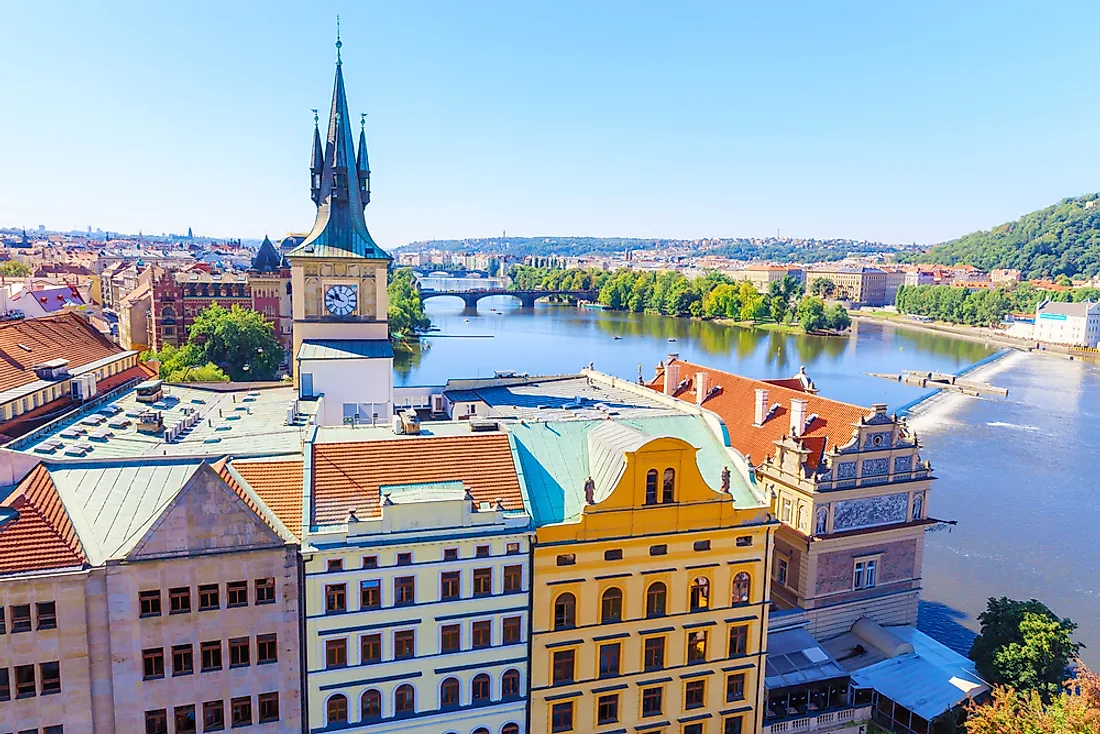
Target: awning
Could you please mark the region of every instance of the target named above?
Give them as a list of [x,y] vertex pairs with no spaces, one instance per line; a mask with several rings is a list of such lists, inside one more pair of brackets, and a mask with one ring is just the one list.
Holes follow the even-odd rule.
[[813,636],[802,627],[768,634],[765,685],[770,690],[810,684],[827,680],[847,678],[847,673],[838,662],[827,653]]

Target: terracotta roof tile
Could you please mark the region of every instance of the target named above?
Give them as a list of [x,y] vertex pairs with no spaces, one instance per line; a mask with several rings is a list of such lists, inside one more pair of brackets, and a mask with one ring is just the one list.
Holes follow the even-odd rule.
[[303,462],[300,458],[294,460],[235,462],[231,465],[294,536],[301,539],[302,528]]
[[379,516],[379,489],[382,485],[450,481],[462,481],[477,502],[491,502],[501,498],[505,509],[520,510],[525,508],[508,436],[501,434],[391,439],[366,442],[315,444],[313,451],[313,522],[317,524],[342,523],[349,509],[354,509],[360,518]]
[[58,358],[68,359],[70,370],[124,351],[101,334],[76,313],[65,313],[20,321],[0,322],[0,392],[31,383],[38,379],[33,366]]
[[[694,403],[696,398],[694,390],[695,375],[700,372],[707,373],[707,385],[718,389],[701,406],[719,415],[727,425],[732,446],[745,455],[750,455],[755,465],[774,453],[774,443],[790,432],[790,399],[802,399],[808,401],[807,414],[817,416],[803,433],[803,444],[811,451],[807,463],[809,469],[816,468],[826,450],[847,444],[852,439],[853,425],[872,412],[869,408],[837,401],[784,386],[785,380],[765,381],[745,377],[683,361],[677,360],[680,378],[689,380],[687,386],[677,392],[676,397]],[[762,426],[754,427],[755,409],[755,391],[759,388],[768,389],[768,405],[779,403],[779,407]],[[663,385],[663,374],[659,373],[647,386],[660,392]]]
[[10,495],[0,502],[0,509],[16,511],[18,516],[0,526],[0,574],[33,571],[84,565],[86,558],[81,543],[49,473],[44,465],[39,464],[30,472]]

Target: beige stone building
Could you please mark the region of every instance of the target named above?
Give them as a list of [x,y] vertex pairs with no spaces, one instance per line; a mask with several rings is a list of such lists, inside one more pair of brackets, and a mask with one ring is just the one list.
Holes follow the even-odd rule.
[[804,272],[801,268],[784,266],[766,265],[753,265],[740,270],[726,272],[736,280],[748,280],[759,293],[768,293],[772,282],[782,282],[784,278],[789,276],[797,282],[804,282]]
[[5,470],[16,485],[0,504],[0,592],[6,625],[0,640],[0,731],[178,734],[251,726],[271,732],[302,732],[298,547],[292,535],[233,471],[192,457],[34,463],[32,456],[4,454]]
[[[880,306],[887,304],[888,282],[887,273],[881,269],[862,266],[828,264],[815,267],[807,273],[806,277],[808,285],[818,278],[824,278],[832,281],[837,288],[832,297],[861,305]],[[893,291],[896,295],[896,284]]]

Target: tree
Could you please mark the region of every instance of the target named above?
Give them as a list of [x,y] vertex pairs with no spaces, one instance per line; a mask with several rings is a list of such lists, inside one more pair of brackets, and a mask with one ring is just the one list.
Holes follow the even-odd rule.
[[274,379],[285,353],[275,338],[273,324],[257,311],[234,306],[229,310],[216,304],[200,312],[189,329],[189,343],[199,350],[201,356],[196,364],[211,363],[218,366],[234,381],[264,381]]
[[160,352],[147,351],[140,355],[141,360],[145,362],[156,361],[160,363],[158,371],[160,378],[168,382],[230,382],[229,376],[215,364],[203,361],[202,350],[195,344],[186,344],[178,348],[167,344]]
[[1046,705],[1037,691],[1020,691],[1010,687],[994,686],[989,702],[969,705],[967,712],[966,734],[1100,734],[1100,677],[1081,665],[1075,679],[1066,682],[1062,690]]
[[822,300],[816,297],[810,296],[803,299],[798,308],[796,314],[800,325],[806,333],[812,333],[820,331],[828,327],[828,320]]
[[970,650],[970,658],[975,662],[978,673],[989,682],[1009,686],[1022,691],[1036,691],[1044,701],[1048,701],[1060,691],[1070,662],[1083,646],[1070,638],[1078,626],[1069,619],[1059,619],[1048,607],[1036,600],[1020,601],[1003,598],[988,600],[986,611],[979,615],[980,631]]
[[387,316],[391,338],[404,339],[428,328],[430,321],[425,314],[421,297],[415,283],[415,277],[411,269],[400,268],[392,271],[387,288],[388,311]]
[[25,277],[32,274],[32,269],[23,262],[14,260],[9,260],[0,264],[0,276],[17,277]]
[[836,303],[827,310],[826,315],[828,328],[837,331],[842,331],[850,327],[851,320],[847,310],[841,304]]
[[824,277],[817,277],[811,281],[809,291],[810,295],[826,298],[832,297],[836,290],[836,285],[832,280]]

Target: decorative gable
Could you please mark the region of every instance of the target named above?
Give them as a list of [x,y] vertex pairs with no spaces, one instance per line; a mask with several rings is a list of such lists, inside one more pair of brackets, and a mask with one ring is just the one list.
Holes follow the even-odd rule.
[[286,542],[254,511],[243,500],[210,466],[204,463],[198,468],[180,491],[148,529],[127,556],[127,560],[135,560],[208,554],[282,547]]

